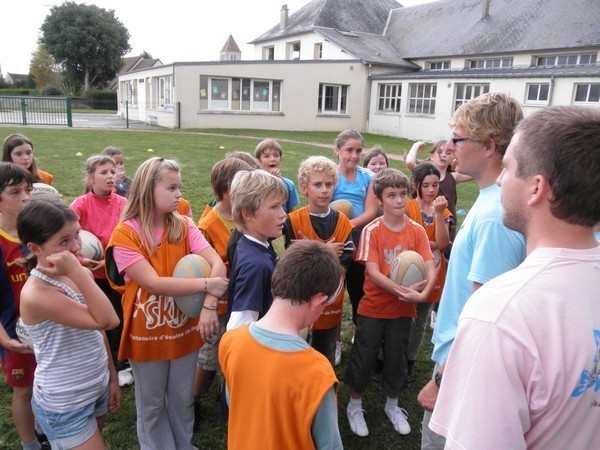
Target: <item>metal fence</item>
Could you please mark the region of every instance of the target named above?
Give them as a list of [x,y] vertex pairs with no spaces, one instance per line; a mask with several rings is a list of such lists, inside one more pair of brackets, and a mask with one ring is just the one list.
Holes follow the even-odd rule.
[[34,125],[59,125],[72,127],[72,109],[70,97],[45,97],[23,96],[0,96],[0,123],[7,124]]

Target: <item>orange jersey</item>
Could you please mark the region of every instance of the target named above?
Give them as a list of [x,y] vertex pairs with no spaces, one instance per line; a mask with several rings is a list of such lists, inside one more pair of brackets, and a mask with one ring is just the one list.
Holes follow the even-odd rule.
[[[312,226],[309,212],[307,207],[304,207],[288,214],[294,235],[298,239],[299,231],[307,238],[311,240],[317,240],[321,242],[325,242],[335,237],[335,242],[345,242],[353,228],[352,224],[348,218],[343,214],[339,214],[337,223],[335,228],[330,235],[325,239],[320,238],[315,231]],[[320,316],[312,327],[317,330],[330,329],[335,327],[341,323],[342,318],[344,295],[344,289],[342,289],[335,302],[325,308]]]
[[[213,247],[227,267],[227,275],[229,275],[230,265],[227,256],[227,247],[232,231],[235,227],[235,222],[231,221],[226,221],[214,208],[206,209],[198,223],[198,227],[210,245]],[[225,294],[218,302],[218,314],[222,315],[227,313],[227,297]]]
[[[203,342],[198,331],[198,318],[191,318],[181,312],[170,296],[149,294],[134,280],[127,280],[122,298],[123,314],[123,329],[119,352],[119,360],[131,359],[140,362],[177,359],[200,348]],[[187,232],[181,242],[174,244],[169,243],[165,233],[154,255],[150,255],[144,250],[140,235],[128,225],[120,222],[113,233],[107,249],[107,261],[111,258],[113,246],[126,248],[141,254],[152,266],[159,276],[171,277],[178,261],[184,256],[190,253]],[[114,273],[107,266],[107,272],[109,279],[114,287]],[[113,262],[108,262],[109,267]]]
[[228,332],[222,337],[219,349],[219,361],[225,377],[230,396],[230,405],[228,429],[228,449],[261,449],[268,450],[291,449],[314,449],[310,426],[325,395],[330,388],[337,386],[337,380],[330,364],[326,358],[312,348],[297,351],[285,352],[266,347],[255,340],[246,325]]
[[[364,262],[370,262],[377,263],[380,271],[384,276],[389,277],[391,265],[396,255],[405,250],[415,251],[421,255],[425,261],[433,259],[425,229],[407,217],[404,229],[398,232],[390,230],[383,222],[383,216],[373,221],[364,228],[361,236],[357,260]],[[358,313],[364,316],[373,318],[390,319],[405,317],[416,318],[416,311],[415,304],[401,300],[396,296],[376,286],[366,270],[364,286],[364,295],[359,304]]]
[[177,210],[177,211],[180,215],[185,216],[192,218],[192,214],[190,202],[182,198],[180,198],[179,204]]
[[[433,253],[437,274],[437,278],[434,287],[427,302],[438,303],[441,297],[442,292],[446,277],[446,262],[442,253],[436,249]],[[430,241],[435,241],[435,222],[430,225],[425,225],[419,205],[416,199],[412,199],[407,204],[406,208],[408,216],[414,221],[420,224],[425,230]],[[451,212],[447,209],[444,210],[444,219],[447,219],[452,216]]]

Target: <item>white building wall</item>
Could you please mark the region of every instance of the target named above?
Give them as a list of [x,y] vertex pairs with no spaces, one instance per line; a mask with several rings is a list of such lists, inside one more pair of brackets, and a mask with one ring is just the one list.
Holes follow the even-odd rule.
[[314,45],[317,43],[323,43],[322,59],[336,60],[343,59],[353,59],[352,55],[342,52],[340,48],[331,42],[327,41],[320,35],[313,32],[308,33],[271,41],[263,42],[254,46],[254,60],[263,60],[263,49],[266,47],[274,47],[274,60],[284,60],[288,59],[287,54],[288,44],[294,42],[300,42],[300,60],[311,60],[315,59],[314,54]]

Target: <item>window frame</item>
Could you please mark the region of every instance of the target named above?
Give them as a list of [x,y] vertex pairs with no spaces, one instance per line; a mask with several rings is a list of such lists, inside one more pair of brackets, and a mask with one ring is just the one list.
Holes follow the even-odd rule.
[[[571,65],[589,65],[596,64],[597,60],[597,53],[591,52],[587,53],[570,54],[548,55],[541,55],[535,57],[535,67],[551,67]],[[589,60],[586,63],[581,61],[586,58]],[[561,61],[561,58],[566,58],[566,61]],[[540,60],[545,60],[543,65]],[[575,61],[569,61],[573,58],[575,58]],[[549,60],[553,60],[550,64]]]
[[[490,83],[460,83],[456,82],[454,89],[453,111],[455,111],[463,104],[467,102],[476,97],[485,93],[489,93],[490,87]],[[463,95],[459,98],[458,92],[460,86],[463,90]],[[468,90],[470,90],[470,94],[466,95]]]
[[[589,83],[574,83],[573,96],[572,104],[577,105],[586,105],[590,106],[592,105],[596,106],[596,105],[600,104],[600,83],[587,82]],[[584,87],[582,86],[587,86],[586,93],[586,100],[577,100],[577,98],[579,87]],[[599,98],[596,100],[590,101],[590,93]],[[596,92],[591,93],[592,89]]]
[[[349,85],[329,83],[319,83],[318,102],[318,114],[327,115],[347,115],[348,107],[348,91]],[[326,109],[329,97],[333,103],[333,93],[328,93],[328,90],[332,91],[336,90],[337,92],[335,101],[336,105],[336,109]]]
[[[442,61],[432,61],[428,62],[429,68],[429,70],[435,71],[438,70],[449,70],[451,61],[449,60],[446,60]],[[442,67],[433,67],[439,65],[440,65],[441,63]]]
[[173,75],[165,75],[163,76],[157,77],[156,88],[156,106],[161,107],[167,109],[166,105],[171,105],[171,110],[173,103]]
[[[507,57],[505,58],[481,58],[468,60],[468,69],[485,69],[512,68],[513,66],[513,57]],[[495,63],[498,62],[498,64]]]
[[[258,78],[230,77],[226,77],[218,75],[211,75],[201,74],[199,77],[199,90],[200,110],[208,112],[215,111],[219,112],[223,111],[249,113],[281,113],[281,102],[282,80],[275,80]],[[227,92],[226,99],[214,101],[213,97],[213,86],[218,86],[218,82],[222,82],[227,81]],[[266,100],[265,93],[258,92],[259,89],[266,90]],[[221,104],[219,101],[226,102]],[[256,98],[257,94],[260,98]]]
[[400,113],[402,104],[402,83],[378,83],[377,102],[377,112],[382,113]]
[[[434,116],[437,100],[437,83],[409,83],[408,93],[407,112],[408,114],[412,114],[430,116]],[[425,105],[427,105],[427,112],[425,112]],[[427,91],[429,91],[429,96],[426,96]],[[421,94],[418,93],[421,88]]]
[[[547,105],[549,101],[550,91],[550,83],[542,82],[530,82],[526,83],[524,103],[529,104]],[[537,92],[534,99],[530,99],[530,95],[533,87],[537,87]],[[546,88],[545,97],[547,98],[539,98],[543,96],[543,91],[544,86]]]

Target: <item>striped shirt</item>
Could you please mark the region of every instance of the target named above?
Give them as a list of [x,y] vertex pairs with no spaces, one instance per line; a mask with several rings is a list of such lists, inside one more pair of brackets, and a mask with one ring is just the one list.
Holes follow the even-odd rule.
[[[58,413],[70,412],[95,401],[107,390],[109,378],[107,355],[102,333],[96,330],[86,330],[69,327],[47,320],[37,324],[25,327],[33,341],[37,367],[35,371],[33,393],[35,400],[43,409]],[[85,300],[82,295],[75,292],[68,286],[33,269],[30,275],[37,277],[63,290],[67,296],[77,302],[85,304]]]

